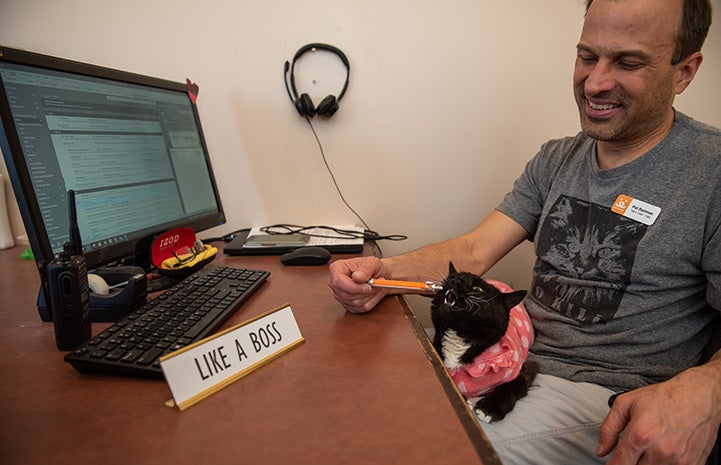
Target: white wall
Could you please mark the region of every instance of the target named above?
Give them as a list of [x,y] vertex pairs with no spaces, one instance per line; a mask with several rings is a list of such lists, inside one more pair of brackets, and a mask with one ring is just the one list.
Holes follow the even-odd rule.
[[[314,119],[330,163],[348,201],[381,234],[408,234],[408,241],[382,244],[387,256],[459,234],[471,228],[496,205],[543,141],[579,131],[571,87],[572,66],[583,13],[582,0],[354,0],[205,0],[127,0],[123,1],[73,0],[0,0],[0,44],[178,81],[189,77],[200,85],[198,104],[229,223],[211,232],[212,236],[243,227],[275,223],[328,224],[358,222],[337,197],[307,123],[292,108],[283,84],[283,64],[306,42],[327,42],[340,48],[350,57],[351,83],[338,113],[330,120]],[[677,101],[677,108],[721,128],[721,17],[717,16],[705,49],[706,59],[694,84]],[[297,64],[298,85],[318,103],[325,94],[339,92],[344,72],[337,59],[307,55]],[[490,275],[526,287],[530,277],[531,247],[526,244],[497,266]],[[713,0],[716,11],[721,12],[720,0]]]

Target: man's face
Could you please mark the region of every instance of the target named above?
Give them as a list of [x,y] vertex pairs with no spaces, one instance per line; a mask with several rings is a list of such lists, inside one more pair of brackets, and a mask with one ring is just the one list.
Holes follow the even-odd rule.
[[681,14],[681,0],[595,0],[587,13],[578,46],[574,74],[574,89],[583,132],[597,140],[630,145],[640,144],[662,131],[672,120],[672,107],[675,94],[683,90],[676,87],[676,66],[671,65]]

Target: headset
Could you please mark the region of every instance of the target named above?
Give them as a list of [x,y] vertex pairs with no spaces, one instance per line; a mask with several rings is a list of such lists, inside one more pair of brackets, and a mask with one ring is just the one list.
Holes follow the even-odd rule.
[[[290,99],[301,116],[310,118],[317,114],[329,118],[333,116],[339,107],[339,103],[346,91],[349,83],[350,68],[348,59],[344,53],[339,49],[331,45],[320,43],[311,43],[300,48],[293,57],[292,64],[286,61],[284,65],[284,79],[287,92]],[[333,95],[329,95],[324,98],[316,108],[313,103],[310,97],[307,93],[303,93],[299,96],[296,88],[294,76],[294,69],[296,60],[308,51],[316,51],[319,50],[324,50],[332,53],[338,56],[343,63],[346,69],[346,76],[344,84],[337,98]],[[288,84],[288,72],[290,69],[290,88]]]

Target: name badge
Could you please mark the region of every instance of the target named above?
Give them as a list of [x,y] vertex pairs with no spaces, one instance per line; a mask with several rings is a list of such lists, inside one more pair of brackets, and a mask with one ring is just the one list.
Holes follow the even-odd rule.
[[160,364],[173,397],[168,405],[178,407],[181,411],[291,350],[304,342],[290,306],[282,306],[160,358]]
[[648,225],[652,225],[656,220],[661,211],[660,207],[658,207],[631,197],[626,195],[619,195],[611,208],[612,211],[618,214],[642,223]]

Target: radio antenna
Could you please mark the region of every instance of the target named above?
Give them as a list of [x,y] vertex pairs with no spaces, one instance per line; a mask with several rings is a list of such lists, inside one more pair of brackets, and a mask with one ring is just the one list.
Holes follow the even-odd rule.
[[75,191],[71,189],[72,190],[68,190],[68,200],[69,222],[69,240],[71,248],[71,253],[74,255],[83,255],[82,245],[82,241],[77,221],[77,215],[75,197]]

